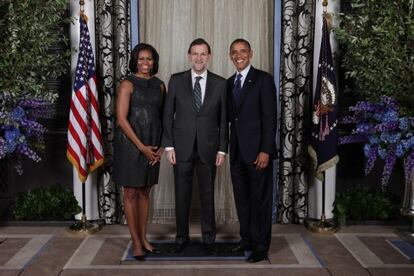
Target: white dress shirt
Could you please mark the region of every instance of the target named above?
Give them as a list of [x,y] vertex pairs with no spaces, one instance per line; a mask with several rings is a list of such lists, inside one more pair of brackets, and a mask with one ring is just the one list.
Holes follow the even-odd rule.
[[[194,90],[194,86],[196,81],[196,77],[200,76],[201,77],[202,77],[199,81],[201,89],[201,96],[202,102],[203,104],[206,90],[207,74],[207,70],[206,70],[201,74],[199,75],[191,69],[192,87]],[[172,150],[175,148],[173,147],[166,147],[165,150],[168,151]],[[226,153],[224,152],[218,151],[218,153],[222,155],[226,155]]]
[[202,74],[198,75],[197,73],[192,70],[191,71],[192,83],[192,87],[194,91],[194,86],[196,82],[196,77],[202,77],[199,81],[201,89],[201,101],[203,104],[205,95],[206,90],[207,72],[207,70],[205,70]]
[[[236,75],[237,78],[237,74],[241,74],[242,76],[240,80],[241,88],[242,88],[246,79],[248,73],[251,67],[251,65],[250,63],[247,67],[240,72],[239,73],[237,70]],[[236,81],[236,77],[235,80],[233,81]]]

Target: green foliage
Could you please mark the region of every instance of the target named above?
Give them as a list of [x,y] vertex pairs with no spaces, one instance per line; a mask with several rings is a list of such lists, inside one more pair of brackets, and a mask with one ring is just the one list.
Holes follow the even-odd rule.
[[57,54],[50,50],[52,46],[63,43],[67,45],[67,40],[64,36],[64,31],[57,29],[70,19],[63,14],[68,4],[68,0],[50,0],[42,1],[36,0],[2,1],[0,4],[1,17],[0,22],[0,48],[2,52],[0,58],[0,90],[3,102],[2,105],[15,105],[18,100],[22,98],[38,99],[53,102],[57,99],[57,91],[51,87],[47,86],[45,81],[55,79],[62,75],[67,69],[70,61],[69,57],[70,53]]
[[337,194],[334,206],[334,216],[340,225],[344,225],[347,220],[361,221],[366,220],[383,220],[396,218],[399,212],[397,204],[394,204],[388,193],[364,187],[362,188],[356,188],[350,189],[342,193]]
[[81,208],[73,194],[69,189],[64,188],[58,184],[53,186],[37,188],[24,193],[20,193],[16,198],[13,214],[16,220],[65,220],[72,219],[73,216],[81,212]]
[[414,115],[414,59],[414,12],[411,1],[352,0],[352,15],[341,15],[341,23],[340,28],[336,29],[336,36],[343,50],[340,54],[340,64],[345,70],[345,77],[353,82],[352,89],[356,90],[365,98],[376,101],[382,95],[388,95],[400,102],[404,113],[408,115]]

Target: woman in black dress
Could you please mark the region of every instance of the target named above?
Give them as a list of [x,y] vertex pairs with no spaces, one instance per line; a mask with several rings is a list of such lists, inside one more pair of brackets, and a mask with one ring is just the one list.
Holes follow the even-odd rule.
[[133,245],[133,254],[136,260],[144,260],[145,252],[158,252],[149,242],[146,237],[148,212],[149,208],[149,194],[151,186],[158,183],[159,164],[163,149],[160,148],[162,125],[162,112],[165,93],[165,87],[162,81],[154,76],[158,71],[159,54],[150,44],[140,43],[132,50],[129,68],[134,73],[129,75],[121,83],[117,92],[116,109],[116,123],[114,142],[114,182],[124,187],[124,210]]

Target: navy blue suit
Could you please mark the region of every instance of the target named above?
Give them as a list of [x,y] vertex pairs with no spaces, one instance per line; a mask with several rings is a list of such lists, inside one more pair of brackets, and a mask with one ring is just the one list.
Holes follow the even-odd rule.
[[[275,138],[276,130],[276,91],[272,75],[265,72],[251,67],[249,71],[239,94],[239,100],[235,101],[233,94],[235,74],[227,80],[228,99],[228,117],[231,125],[230,130],[230,166],[235,199],[240,226],[241,244],[249,246],[258,251],[267,251],[270,245],[271,235],[272,189],[272,160],[276,154]],[[269,153],[269,166],[262,170],[256,170],[255,160],[260,152]]]

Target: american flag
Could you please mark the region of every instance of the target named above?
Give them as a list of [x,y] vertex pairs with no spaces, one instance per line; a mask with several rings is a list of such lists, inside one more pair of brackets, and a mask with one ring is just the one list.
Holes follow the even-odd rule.
[[69,160],[77,170],[79,179],[83,183],[86,181],[88,174],[104,163],[101,133],[101,127],[98,115],[99,109],[97,94],[95,66],[94,63],[94,57],[90,40],[90,35],[86,20],[86,16],[80,15],[80,36],[78,58],[71,100],[68,130],[68,135],[67,156]]
[[315,165],[315,176],[319,179],[323,181],[323,172],[336,164],[339,160],[337,153],[337,128],[338,96],[335,69],[333,63],[326,13],[323,17],[322,37],[318,68],[317,83],[313,102],[312,125],[312,133],[311,144],[308,150]]

